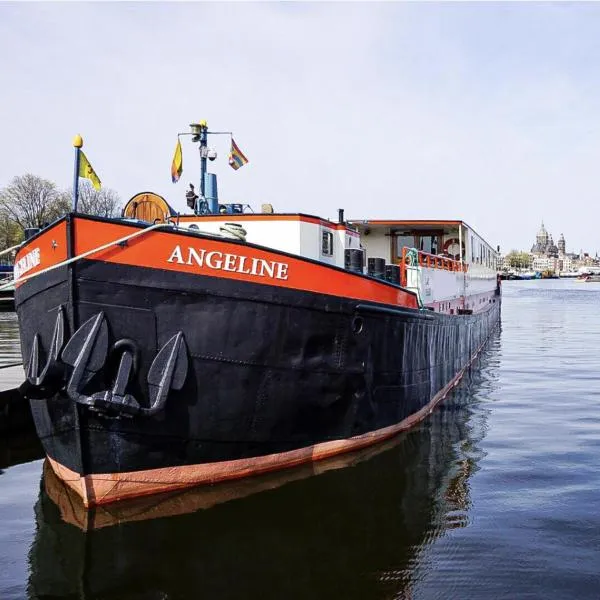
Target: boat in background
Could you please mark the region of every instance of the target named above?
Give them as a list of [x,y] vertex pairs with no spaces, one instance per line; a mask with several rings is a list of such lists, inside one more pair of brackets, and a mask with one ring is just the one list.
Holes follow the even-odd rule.
[[575,281],[581,283],[600,282],[600,267],[595,267],[589,266],[587,267],[580,267],[577,273],[577,277]]
[[215,174],[206,173],[208,127],[203,123],[194,125],[201,156],[200,196],[192,189],[186,195],[193,214],[177,215],[165,199],[150,193],[137,194],[125,207],[122,219],[103,219],[72,212],[28,239],[17,253],[15,296],[27,382],[22,388],[30,403],[37,431],[53,470],[88,506],[274,471],[360,449],[389,438],[423,420],[458,382],[500,320],[501,293],[496,250],[463,221],[345,220],[341,210],[336,221],[302,213],[275,213],[269,204],[256,214],[241,204],[219,204]]
[[11,264],[0,264],[0,310],[14,310],[14,296],[15,288],[12,282],[14,278],[14,266]]

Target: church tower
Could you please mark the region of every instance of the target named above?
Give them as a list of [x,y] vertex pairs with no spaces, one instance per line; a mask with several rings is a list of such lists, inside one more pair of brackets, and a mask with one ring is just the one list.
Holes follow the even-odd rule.
[[559,240],[557,245],[558,245],[559,254],[561,255],[565,255],[566,253],[566,242],[563,234],[561,233]]

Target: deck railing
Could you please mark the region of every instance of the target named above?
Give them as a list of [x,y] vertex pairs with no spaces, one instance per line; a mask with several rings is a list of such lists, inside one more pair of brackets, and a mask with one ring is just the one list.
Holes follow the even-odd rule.
[[401,268],[401,286],[407,287],[407,272],[409,268],[417,268],[417,267],[438,269],[456,272],[466,272],[468,269],[468,265],[461,261],[417,250],[413,248],[403,247],[402,251]]

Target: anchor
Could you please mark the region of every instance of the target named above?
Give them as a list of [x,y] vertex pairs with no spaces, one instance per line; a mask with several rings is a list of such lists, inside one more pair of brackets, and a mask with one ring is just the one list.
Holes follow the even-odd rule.
[[88,398],[81,395],[80,391],[105,364],[108,347],[108,328],[104,313],[100,312],[82,325],[69,340],[62,353],[62,361],[73,368],[66,390],[68,396],[77,401],[81,401]]
[[37,332],[34,337],[30,354],[26,369],[26,380],[19,389],[24,397],[32,399],[40,399],[52,396],[62,384],[64,373],[64,366],[60,360],[60,353],[64,344],[65,330],[65,321],[63,304],[58,309],[50,346],[44,366],[40,369],[41,358],[40,337]]
[[137,371],[137,349],[133,340],[121,339],[112,348],[111,353],[121,352],[118,368],[112,389],[94,393],[90,396],[82,393],[83,388],[105,364],[108,352],[108,329],[104,313],[101,312],[84,323],[68,342],[62,354],[62,361],[74,368],[66,389],[68,396],[79,404],[88,406],[94,410],[119,418],[124,416],[131,417],[137,415],[152,416],[164,409],[170,390],[181,390],[186,379],[188,368],[187,346],[181,330],[169,339],[154,358],[147,377],[149,391],[150,407],[143,407],[126,389],[133,373]]

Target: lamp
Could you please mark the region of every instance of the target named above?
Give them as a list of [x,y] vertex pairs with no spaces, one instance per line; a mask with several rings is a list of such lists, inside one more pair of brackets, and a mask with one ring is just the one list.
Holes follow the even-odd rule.
[[200,139],[200,135],[203,130],[207,128],[207,123],[204,119],[198,123],[191,123],[190,126],[191,132],[193,136],[192,139],[193,142],[198,142]]

